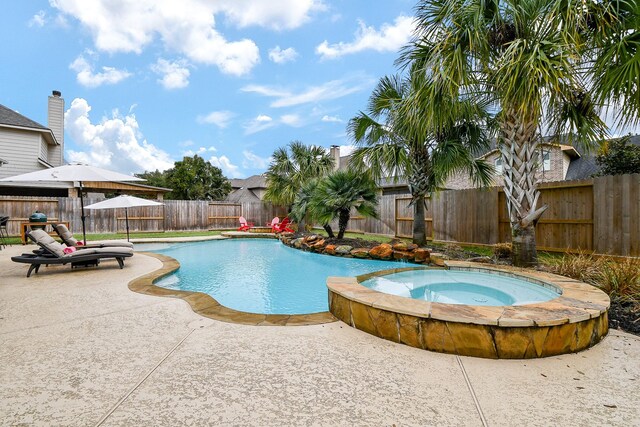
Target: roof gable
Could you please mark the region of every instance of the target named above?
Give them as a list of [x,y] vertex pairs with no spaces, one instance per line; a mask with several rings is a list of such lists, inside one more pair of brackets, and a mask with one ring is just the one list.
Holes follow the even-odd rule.
[[31,128],[41,130],[49,130],[48,128],[6,107],[0,104],[0,125],[14,126],[17,127]]

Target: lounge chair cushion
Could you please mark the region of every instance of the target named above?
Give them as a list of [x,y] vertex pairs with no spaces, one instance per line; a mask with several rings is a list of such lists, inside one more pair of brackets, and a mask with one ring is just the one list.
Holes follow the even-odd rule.
[[63,258],[67,258],[82,257],[91,254],[113,254],[114,256],[121,255],[125,256],[129,255],[133,255],[133,251],[131,248],[119,247],[105,247],[101,248],[90,248],[79,250],[69,254],[65,254]]
[[56,224],[56,230],[65,244],[69,246],[77,246],[78,242],[78,240],[73,237],[73,235],[67,227],[63,224]]
[[122,240],[108,240],[106,241],[88,241],[86,245],[78,247],[80,248],[82,247],[86,248],[97,247],[103,248],[107,247],[112,248],[118,247],[127,248],[132,248],[134,247],[133,243]]
[[33,230],[29,232],[29,236],[41,246],[52,253],[58,257],[62,257],[65,256],[64,250],[64,246],[56,241],[43,230]]

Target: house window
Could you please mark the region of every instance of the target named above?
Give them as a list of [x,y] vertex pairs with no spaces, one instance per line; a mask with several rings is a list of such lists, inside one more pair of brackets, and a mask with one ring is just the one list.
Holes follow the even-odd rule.
[[497,175],[501,175],[503,173],[502,160],[499,156],[494,162],[494,167]]
[[542,165],[543,171],[549,171],[551,170],[551,166],[550,153],[548,150],[543,150],[542,153]]

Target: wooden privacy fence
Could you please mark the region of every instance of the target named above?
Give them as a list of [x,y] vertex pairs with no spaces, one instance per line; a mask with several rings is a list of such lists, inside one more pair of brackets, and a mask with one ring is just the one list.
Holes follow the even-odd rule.
[[[550,206],[537,224],[536,233],[538,249],[551,251],[582,250],[605,254],[628,256],[640,256],[640,174],[611,176],[578,181],[544,183],[540,185],[540,203]],[[511,241],[511,233],[504,192],[499,187],[482,190],[474,189],[445,191],[437,194],[427,201],[426,233],[432,240],[487,245]],[[408,207],[410,198],[398,197],[396,201],[395,228],[397,237],[411,237],[413,222],[413,209]]]
[[[640,256],[640,174],[602,177],[580,181],[545,183],[540,186],[540,202],[550,206],[537,225],[537,242],[539,249],[554,251],[577,250],[593,251],[597,253],[627,256]],[[426,199],[426,234],[433,240],[486,245],[510,241],[510,227],[505,196],[500,188],[443,191]],[[257,225],[266,225],[275,215],[284,218],[287,209],[262,202],[240,203],[166,200],[164,206],[129,208],[130,230],[140,232],[222,229],[237,228],[240,215]],[[11,217],[8,226],[9,235],[19,234],[19,223],[26,220],[37,208],[53,220],[70,221],[72,230],[78,233],[81,229],[80,214],[80,200],[76,198],[53,198],[0,196],[0,216],[7,215]],[[413,209],[409,204],[411,199],[405,196],[386,195],[380,197],[378,209],[380,219],[363,218],[354,213],[349,224],[349,231],[411,237],[413,222]],[[87,211],[87,233],[123,232],[125,227],[123,209]],[[102,199],[85,198],[86,205]]]
[[[222,202],[171,200],[165,200],[161,206],[151,206],[128,208],[130,232],[152,232],[198,230],[233,229],[239,226],[238,218],[242,215],[257,225],[267,224],[275,216],[285,217],[286,209],[266,203],[254,202],[237,204]],[[60,198],[9,196],[0,196],[0,216],[10,216],[7,228],[9,235],[19,236],[19,226],[21,222],[26,222],[31,214],[37,210],[44,213],[49,220],[69,221],[71,230],[77,233],[82,229],[80,198]],[[125,231],[125,209],[113,209],[86,210],[86,233],[112,233]],[[85,197],[84,201],[87,205],[103,200],[103,198]]]

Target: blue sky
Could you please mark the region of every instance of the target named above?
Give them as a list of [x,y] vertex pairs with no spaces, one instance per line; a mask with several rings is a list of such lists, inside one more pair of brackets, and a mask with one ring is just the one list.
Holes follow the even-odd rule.
[[399,48],[407,42],[412,30],[413,0],[119,0],[35,0],[5,3],[0,27],[4,62],[0,70],[0,103],[45,125],[47,96],[54,90],[60,90],[66,102],[65,158],[128,173],[167,168],[185,155],[197,153],[221,168],[227,177],[245,177],[265,171],[272,151],[295,139],[325,147],[350,145],[345,130],[346,122],[364,107],[378,78],[397,71],[393,64]]

